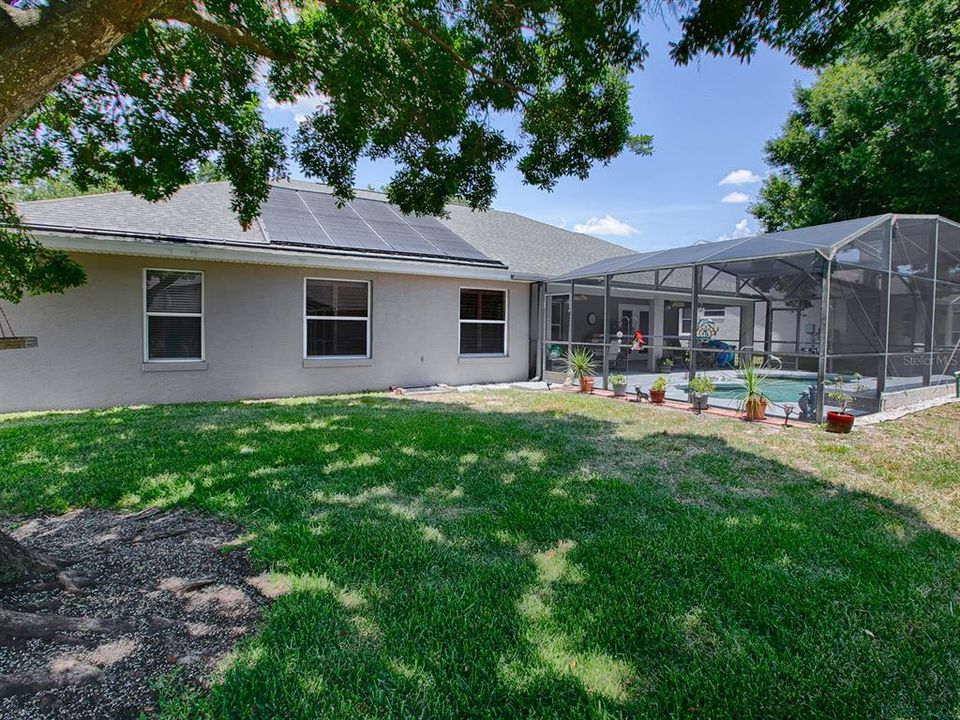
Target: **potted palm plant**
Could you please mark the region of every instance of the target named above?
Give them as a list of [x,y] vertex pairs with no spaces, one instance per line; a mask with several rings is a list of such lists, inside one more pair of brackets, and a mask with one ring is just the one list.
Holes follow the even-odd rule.
[[851,379],[855,384],[852,392],[846,392],[845,381],[841,376],[837,376],[831,383],[834,389],[827,394],[830,399],[835,401],[839,407],[840,411],[828,411],[826,431],[836,433],[847,433],[851,432],[855,419],[853,415],[847,412],[855,394],[863,390],[865,386],[860,382],[863,376],[859,373],[855,373]]
[[621,374],[615,374],[610,377],[610,381],[612,385],[613,392],[615,397],[622,397],[626,395],[627,384],[627,380],[625,376]]
[[709,405],[709,396],[715,389],[715,385],[712,380],[705,375],[697,375],[688,383],[688,390],[693,407],[697,412],[708,409]]
[[665,392],[667,385],[667,381],[665,377],[659,376],[652,384],[649,391],[649,395],[651,403],[661,404],[664,402]]
[[594,375],[596,371],[596,363],[594,357],[594,353],[586,348],[578,348],[569,352],[565,359],[565,364],[567,368],[567,372],[579,380],[581,393],[590,393],[593,391],[594,379]]
[[744,384],[743,393],[740,400],[740,408],[747,421],[764,420],[768,402],[763,392],[763,386],[768,375],[768,371],[765,366],[758,366],[749,362],[739,368],[737,372],[737,377]]

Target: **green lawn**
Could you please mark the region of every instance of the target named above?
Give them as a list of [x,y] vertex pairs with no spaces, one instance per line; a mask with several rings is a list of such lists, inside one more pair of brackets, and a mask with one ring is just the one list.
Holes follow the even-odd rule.
[[258,635],[242,644],[209,694],[198,698],[169,693],[163,710],[172,717],[777,717],[956,717],[960,712],[960,451],[957,446],[960,406],[952,405],[843,438],[814,430],[771,428],[573,395],[517,392],[451,396],[426,402],[369,395],[268,403],[189,405],[14,417],[0,421],[0,512],[33,513],[89,505],[133,508],[155,505],[198,508],[235,519],[247,529],[254,563],[285,577],[293,590],[270,606]]

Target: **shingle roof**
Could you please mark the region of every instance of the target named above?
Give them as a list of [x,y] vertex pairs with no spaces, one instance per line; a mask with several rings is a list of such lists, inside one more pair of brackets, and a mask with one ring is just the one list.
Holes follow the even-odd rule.
[[465,206],[449,205],[449,217],[441,220],[472,245],[488,256],[501,260],[515,273],[543,277],[550,277],[601,259],[635,254],[632,250],[589,235],[569,231],[513,213],[501,211],[476,212]]
[[184,188],[165,202],[151,203],[126,192],[121,192],[19,203],[18,207],[28,226],[38,228],[49,227],[73,229],[80,231],[105,231],[138,235],[214,241],[219,242],[266,243],[266,238],[256,224],[248,231],[243,230],[230,207],[229,185],[225,183],[195,184]]
[[[29,228],[36,230],[92,235],[105,234],[137,238],[222,244],[231,246],[283,248],[289,246],[291,234],[284,235],[282,243],[270,230],[270,218],[254,223],[249,230],[243,230],[230,206],[230,188],[227,182],[186,186],[166,202],[151,203],[124,192],[20,203],[19,207]],[[514,275],[545,278],[599,259],[632,253],[629,249],[589,236],[564,230],[512,213],[499,211],[475,212],[464,206],[449,205],[449,218],[439,219],[448,229],[479,253],[467,253],[466,262],[488,264],[490,258],[507,266]],[[443,255],[456,255],[459,248],[454,240],[444,245],[441,231],[436,231],[438,252],[425,254],[399,253],[407,258],[424,262],[441,261]],[[325,186],[302,181],[274,182],[274,188],[331,195],[330,189]],[[386,203],[384,194],[357,190],[357,198]],[[314,249],[328,253],[337,248],[300,246],[299,251]],[[361,250],[372,255],[384,255],[384,250]]]

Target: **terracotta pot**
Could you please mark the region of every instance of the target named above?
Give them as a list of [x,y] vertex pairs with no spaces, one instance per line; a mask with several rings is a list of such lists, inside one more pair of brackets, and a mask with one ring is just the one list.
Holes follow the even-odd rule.
[[581,393],[592,393],[594,385],[594,377],[580,377],[580,385]]
[[763,398],[750,397],[744,402],[745,418],[750,421],[757,421],[765,419],[767,400]]
[[664,402],[665,394],[665,390],[655,390],[651,389],[649,392],[649,397],[651,402],[657,404],[661,404]]
[[836,433],[850,433],[853,426],[855,418],[851,414],[832,411],[827,411],[827,422],[826,431]]

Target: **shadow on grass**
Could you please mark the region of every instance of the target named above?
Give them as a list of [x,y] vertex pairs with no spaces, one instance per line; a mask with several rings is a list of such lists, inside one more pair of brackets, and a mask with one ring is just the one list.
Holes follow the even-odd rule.
[[960,701],[960,635],[955,607],[960,581],[956,541],[929,528],[913,510],[870,495],[841,492],[775,461],[732,448],[716,435],[651,433],[625,441],[611,422],[565,411],[512,412],[366,396],[296,403],[175,406],[56,415],[0,423],[0,511],[31,512],[85,505],[140,507],[147,504],[195,507],[236,519],[250,531],[251,556],[290,587],[269,610],[259,635],[238,649],[208,696],[169,698],[164,710],[171,716],[349,717],[767,716],[931,716],[952,714]]

